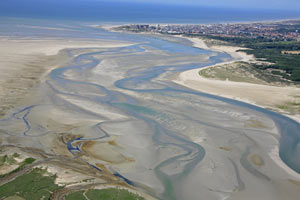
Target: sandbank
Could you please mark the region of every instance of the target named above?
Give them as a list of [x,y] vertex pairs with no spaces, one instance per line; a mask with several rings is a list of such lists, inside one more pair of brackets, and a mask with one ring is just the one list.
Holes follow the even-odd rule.
[[221,51],[227,53],[233,57],[233,61],[220,63],[215,65],[209,66],[202,68],[185,71],[179,74],[174,80],[175,83],[200,91],[211,94],[229,98],[234,99],[269,109],[280,112],[285,115],[299,122],[300,122],[300,114],[297,115],[285,112],[277,107],[287,102],[293,102],[297,100],[297,96],[300,92],[300,88],[289,86],[280,87],[278,86],[263,85],[250,83],[241,82],[225,81],[221,80],[209,79],[199,75],[199,71],[211,67],[220,66],[238,61],[253,61],[254,57],[243,52],[235,52],[239,49],[238,47],[224,46],[212,46],[210,49],[205,43],[205,41],[198,38],[187,38],[193,42],[195,47],[213,50],[214,51]]
[[[220,46],[215,46],[211,48],[206,45],[204,40],[197,38],[193,38],[185,37],[191,41],[192,41],[195,47],[216,51],[221,51],[227,53],[233,57],[233,61],[225,62],[210,66],[208,66],[198,69],[194,69],[182,72],[173,78],[173,82],[195,90],[215,95],[238,100],[244,102],[275,111],[283,112],[275,106],[283,102],[294,100],[293,97],[300,93],[300,88],[289,86],[281,87],[248,83],[218,80],[205,78],[199,75],[199,71],[211,67],[228,64],[238,61],[253,61],[254,57],[241,52],[235,52],[240,48],[236,47]],[[300,175],[295,172],[284,163],[279,156],[278,144],[276,145],[272,145],[269,150],[269,154],[272,160],[292,177],[300,178]],[[281,113],[299,122],[300,122],[300,115],[292,115],[289,113]]]
[[90,40],[78,39],[64,39],[42,38],[44,39],[30,38],[2,37],[0,39],[0,116],[5,115],[6,111],[12,108],[29,93],[30,89],[34,88],[40,82],[42,77],[56,67],[62,66],[70,61],[70,58],[64,49],[81,48],[106,48],[121,47],[130,45],[129,43],[116,41],[89,39]]

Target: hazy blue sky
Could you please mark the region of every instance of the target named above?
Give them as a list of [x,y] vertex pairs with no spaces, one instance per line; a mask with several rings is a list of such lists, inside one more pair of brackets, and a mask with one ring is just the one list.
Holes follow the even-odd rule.
[[111,1],[132,2],[143,2],[154,3],[159,2],[157,3],[172,4],[190,4],[194,5],[211,6],[223,7],[244,8],[258,8],[287,9],[291,9],[295,10],[299,9],[299,13],[300,11],[300,0],[90,0],[93,1],[108,1],[113,2]]

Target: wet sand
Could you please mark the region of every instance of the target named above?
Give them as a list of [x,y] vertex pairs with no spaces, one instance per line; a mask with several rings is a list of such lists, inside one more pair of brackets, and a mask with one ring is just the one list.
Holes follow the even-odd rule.
[[[299,102],[298,94],[300,93],[300,88],[292,86],[286,86],[280,87],[268,85],[264,85],[241,82],[226,81],[206,78],[199,75],[199,72],[207,68],[212,68],[216,66],[222,66],[230,64],[237,61],[243,61],[247,62],[249,61],[256,62],[252,56],[242,52],[235,52],[239,49],[238,47],[218,46],[212,46],[210,50],[217,51],[221,51],[230,54],[234,60],[229,62],[220,63],[216,65],[209,66],[199,69],[195,69],[187,71],[181,73],[175,78],[174,82],[196,90],[216,95],[234,99],[242,101],[273,110],[278,111],[299,122],[300,122],[300,114],[295,114],[289,113],[280,108],[280,105],[284,105],[290,102]],[[194,42],[194,46],[199,48],[210,49],[205,43],[205,41],[197,38],[187,38],[193,42]]]
[[[295,101],[294,95],[295,96],[300,93],[300,88],[287,86],[283,87],[280,87],[265,85],[254,84],[241,82],[226,81],[211,79],[199,75],[199,71],[216,66],[222,66],[233,63],[237,61],[242,61],[246,62],[250,61],[255,62],[255,58],[252,56],[242,52],[236,52],[241,48],[226,46],[216,46],[208,47],[203,39],[193,38],[183,37],[193,42],[195,47],[203,49],[210,49],[214,51],[219,51],[227,53],[233,57],[233,61],[225,62],[201,68],[202,69],[193,69],[179,73],[173,80],[176,83],[195,90],[215,95],[233,99],[269,109],[284,112],[275,106],[288,101]],[[278,144],[268,150],[270,156],[276,163],[279,166],[292,176],[300,178],[300,175],[292,170],[283,162],[279,156]],[[251,162],[256,165],[261,165],[261,160],[260,156],[255,154],[250,157]],[[298,122],[300,122],[300,115],[294,115],[287,113],[282,113]],[[220,148],[227,150],[232,148],[224,147]],[[262,126],[259,128],[267,128]],[[260,126],[254,126],[258,128]]]
[[43,39],[7,37],[1,37],[0,40],[0,117],[5,115],[6,111],[13,108],[15,106],[27,96],[33,93],[31,92],[51,70],[67,64],[70,60],[65,49],[77,48],[118,47],[127,46],[129,43],[118,43],[110,41],[100,40],[62,39]]
[[[89,184],[95,184],[100,188],[110,185],[116,185],[139,191],[160,199],[178,200],[207,199],[249,199],[280,200],[284,197],[295,200],[299,198],[299,189],[296,183],[300,180],[297,176],[283,169],[270,156],[271,149],[278,148],[279,134],[275,122],[262,113],[245,107],[234,105],[176,85],[169,81],[169,77],[187,69],[214,62],[211,58],[216,55],[225,62],[226,57],[220,53],[205,51],[151,38],[134,36],[140,43],[134,46],[120,44],[123,48],[116,48],[117,45],[66,50],[63,62],[47,68],[32,95],[26,98],[7,113],[4,121],[0,121],[2,145],[14,146],[30,153],[40,152],[40,157],[36,156],[43,167],[50,166],[53,173],[59,172],[59,183],[79,181],[79,189],[89,187]],[[83,175],[77,180],[63,172],[69,170],[76,172],[76,177]],[[96,178],[87,184],[82,180],[92,177]]]

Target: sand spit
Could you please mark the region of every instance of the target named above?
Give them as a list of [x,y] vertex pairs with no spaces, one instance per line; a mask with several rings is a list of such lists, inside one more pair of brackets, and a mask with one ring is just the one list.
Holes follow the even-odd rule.
[[238,50],[246,49],[244,48],[232,46],[214,45],[208,46],[205,41],[205,40],[199,38],[187,37],[181,36],[177,36],[175,37],[185,38],[189,40],[193,43],[193,46],[199,48],[212,51],[222,52],[227,53],[231,56],[232,56],[233,60],[232,62],[241,61],[248,61],[252,60],[253,61],[255,59],[254,56],[246,54],[247,53],[242,52],[238,52]]
[[[282,87],[254,84],[251,83],[217,80],[205,78],[199,75],[199,71],[211,67],[228,64],[238,61],[253,61],[254,58],[242,52],[235,52],[239,49],[238,47],[218,46],[214,46],[211,48],[206,45],[205,41],[198,38],[186,38],[193,42],[195,47],[216,51],[224,52],[230,54],[234,60],[229,62],[225,62],[199,69],[194,69],[182,72],[174,78],[174,82],[189,88],[211,94],[233,99],[276,111],[282,111],[275,107],[282,102],[291,101],[295,95],[300,94],[300,88],[290,86]],[[278,143],[269,147],[269,154],[274,162],[292,177],[300,178],[300,175],[289,168],[280,158],[279,154]],[[292,115],[288,113],[282,113],[285,115],[299,122],[300,122],[300,115]],[[257,158],[253,157],[250,159],[257,164],[261,164]]]
[[199,69],[195,69],[187,71],[181,73],[175,78],[174,82],[191,88],[197,90],[211,94],[234,99],[252,104],[276,111],[280,112],[293,119],[300,122],[300,116],[285,112],[279,108],[279,105],[283,105],[287,102],[293,102],[298,99],[295,99],[300,92],[300,88],[289,86],[282,87],[276,86],[264,85],[249,83],[218,80],[205,78],[199,75],[199,71],[207,68],[229,64],[238,61],[253,61],[253,56],[247,54],[242,52],[235,52],[241,48],[236,47],[226,46],[212,46],[211,48],[206,45],[204,40],[197,38],[187,38],[193,42],[195,47],[207,49],[224,52],[229,54],[233,57],[233,61],[221,63],[216,65],[209,66]]
[[[285,199],[299,199],[298,178],[288,174],[271,159],[269,153],[278,143],[279,134],[273,121],[262,114],[252,110],[202,96],[194,95],[186,91],[179,92],[167,89],[175,85],[169,82],[169,76],[176,75],[176,70],[181,70],[183,63],[193,67],[195,63],[204,64],[215,60],[207,60],[211,56],[216,56],[215,51],[204,55],[180,53],[180,46],[171,44],[165,46],[165,41],[160,39],[153,43],[144,36],[138,45],[126,48],[74,49],[67,54],[74,58],[71,63],[52,65],[44,73],[56,66],[64,66],[64,68],[56,69],[39,84],[39,89],[19,106],[21,111],[26,108],[26,112],[22,112],[0,124],[3,130],[2,143],[11,146],[24,146],[23,151],[41,154],[34,165],[44,167],[51,174],[57,174],[56,183],[69,186],[53,193],[54,197],[62,197],[67,193],[91,188],[122,187],[138,192],[144,192],[160,199],[232,199]],[[176,37],[169,41],[186,45],[191,43]],[[68,58],[65,51],[60,51],[63,59]],[[70,175],[69,171],[74,172],[74,177]]]

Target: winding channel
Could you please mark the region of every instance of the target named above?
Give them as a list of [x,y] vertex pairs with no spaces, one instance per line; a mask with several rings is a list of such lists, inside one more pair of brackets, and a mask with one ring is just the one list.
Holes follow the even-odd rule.
[[[164,187],[163,192],[157,196],[163,199],[183,199],[176,190],[180,187],[180,183],[199,165],[206,155],[206,150],[204,146],[191,140],[180,131],[186,127],[200,124],[204,126],[226,131],[226,127],[219,126],[215,123],[210,124],[205,118],[203,112],[196,113],[198,106],[190,114],[184,110],[184,106],[174,110],[176,106],[169,102],[156,101],[139,98],[143,96],[149,96],[153,99],[172,99],[185,105],[191,105],[190,101],[201,103],[205,101],[212,101],[221,102],[220,107],[224,104],[264,115],[273,120],[281,132],[280,145],[280,158],[294,171],[300,173],[300,124],[286,117],[271,111],[242,102],[194,91],[177,85],[161,77],[166,74],[170,75],[183,71],[217,63],[230,58],[225,54],[219,53],[214,56],[211,52],[176,43],[169,42],[158,38],[120,33],[110,33],[103,30],[88,29],[102,34],[100,38],[135,42],[137,44],[125,47],[105,49],[95,49],[91,52],[76,54],[74,48],[68,51],[70,57],[74,57],[72,64],[55,69],[50,74],[46,86],[51,92],[49,101],[27,106],[17,111],[8,118],[0,122],[12,124],[16,121],[23,121],[25,126],[22,134],[27,137],[38,137],[52,133],[43,127],[32,126],[29,118],[31,113],[36,109],[44,106],[53,105],[62,106],[66,109],[76,110],[85,116],[105,118],[101,113],[96,113],[74,104],[62,97],[77,99],[107,108],[143,122],[152,132],[153,147],[161,149],[175,149],[172,154],[166,150],[166,156],[163,160],[157,159],[153,169],[154,173]],[[193,56],[211,54],[210,58],[204,62],[193,62],[185,64],[158,65],[154,66],[122,68],[127,76],[115,81],[113,86],[107,87],[99,81],[90,81],[89,76],[103,62],[102,57],[117,58],[123,57],[131,60],[131,56],[146,55],[149,49],[164,52],[175,57]],[[94,124],[91,128],[94,136],[84,136],[70,140],[67,144],[67,148],[75,157],[82,149],[80,141],[100,141],[111,137],[111,133],[105,130],[105,124],[114,122],[108,120]],[[247,170],[256,175],[268,180],[267,176],[252,168],[245,157],[240,157],[241,165]],[[131,185],[139,187],[139,182],[128,177],[116,169],[112,172]],[[245,186],[239,174],[237,164],[229,157],[230,163],[237,172],[238,189],[243,190]],[[251,146],[248,146],[242,155],[247,155]],[[175,170],[171,173],[167,173],[169,169]],[[134,56],[131,64],[135,65]],[[114,123],[120,123],[116,119]]]

